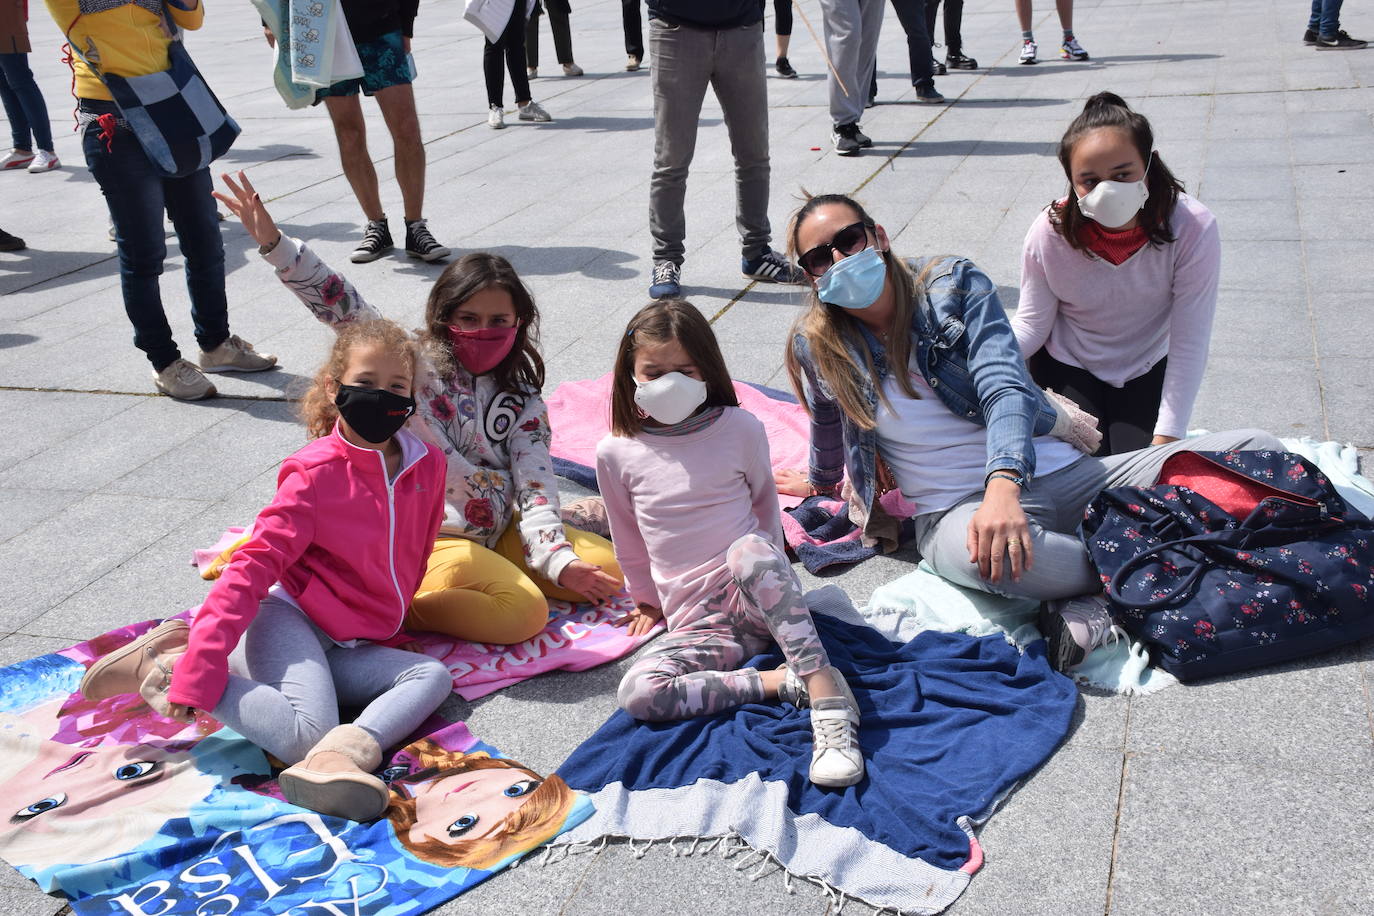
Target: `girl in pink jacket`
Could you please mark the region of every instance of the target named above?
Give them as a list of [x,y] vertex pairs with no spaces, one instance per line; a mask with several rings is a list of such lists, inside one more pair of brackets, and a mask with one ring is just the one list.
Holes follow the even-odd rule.
[[[403,328],[380,319],[353,325],[340,332],[329,361],[318,373],[302,407],[312,442],[282,463],[275,499],[258,515],[249,538],[235,552],[189,627],[181,620],[168,621],[90,667],[80,689],[92,700],[137,691],[162,714],[189,721],[199,709],[290,766],[278,778],[287,800],[318,812],[364,821],[380,816],[387,806],[388,789],[372,772],[380,763],[383,749],[397,744],[424,721],[452,691],[447,667],[433,658],[397,647],[410,643],[401,626],[421,580],[444,510],[445,467],[441,452],[401,428],[416,407],[411,392],[416,348]],[[364,708],[353,724],[339,725],[339,705]]]

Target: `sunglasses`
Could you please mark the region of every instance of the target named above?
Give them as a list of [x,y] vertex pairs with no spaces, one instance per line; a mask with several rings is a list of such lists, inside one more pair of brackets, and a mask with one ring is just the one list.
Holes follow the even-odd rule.
[[799,265],[811,277],[818,278],[825,274],[834,262],[833,252],[838,251],[843,256],[852,256],[867,246],[869,226],[863,221],[859,221],[842,228],[835,233],[831,241],[809,249],[798,258]]

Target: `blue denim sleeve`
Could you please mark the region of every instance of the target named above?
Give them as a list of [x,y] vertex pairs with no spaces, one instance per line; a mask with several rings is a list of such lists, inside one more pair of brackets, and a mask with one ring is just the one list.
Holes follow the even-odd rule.
[[987,431],[987,470],[1014,469],[1028,482],[1035,471],[1033,429],[1039,402],[1038,389],[1030,378],[995,286],[985,273],[967,260],[959,260],[949,278],[963,296],[965,327],[968,351],[968,365],[978,396]]
[[803,393],[810,416],[810,442],[808,476],[810,483],[817,488],[832,488],[842,481],[844,473],[844,449],[841,413],[837,403],[824,395],[818,382],[805,339],[800,334],[793,338],[793,351],[803,375]]

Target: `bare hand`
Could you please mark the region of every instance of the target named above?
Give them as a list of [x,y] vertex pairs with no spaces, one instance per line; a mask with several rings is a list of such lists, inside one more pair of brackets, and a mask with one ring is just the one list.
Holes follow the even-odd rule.
[[1153,446],[1168,444],[1174,442],[1179,441],[1179,437],[1164,435],[1154,435],[1150,444]]
[[780,494],[804,498],[811,495],[811,486],[806,472],[800,469],[792,468],[782,468],[774,471],[774,477],[777,490]]
[[640,602],[637,607],[624,616],[613,622],[614,626],[627,626],[627,636],[636,637],[648,633],[656,623],[662,619],[662,612],[659,608]]
[[1020,490],[1017,484],[1003,478],[994,478],[988,482],[982,503],[969,522],[966,541],[970,563],[978,564],[981,577],[991,582],[999,582],[1005,565],[1009,566],[1010,579],[1018,583],[1023,572],[1032,567],[1033,549],[1027,520],[1020,504]]
[[621,582],[603,571],[601,567],[577,559],[567,565],[559,576],[558,585],[581,595],[593,603],[601,602],[618,592],[622,586]]
[[227,207],[241,222],[252,238],[261,246],[274,245],[282,235],[252,184],[243,171],[238,171],[238,183],[227,173],[222,174],[221,178],[232,194],[232,198],[219,192],[213,192],[213,196]]
[[271,48],[275,48],[276,44],[276,37],[268,26],[264,25],[263,30],[264,36],[267,43]]
[[167,718],[186,723],[191,723],[195,721],[196,717],[195,711],[189,707],[178,704],[168,704],[167,710],[165,714]]

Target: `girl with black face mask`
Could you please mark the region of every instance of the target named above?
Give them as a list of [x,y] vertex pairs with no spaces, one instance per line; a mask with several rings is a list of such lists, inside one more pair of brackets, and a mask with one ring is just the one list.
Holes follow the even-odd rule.
[[[402,428],[415,406],[411,396],[418,351],[409,334],[389,320],[352,323],[343,330],[301,407],[313,441],[283,462],[274,499],[256,518],[249,537],[234,551],[192,624],[170,620],[90,666],[80,689],[92,700],[137,692],[162,714],[189,722],[199,711],[226,725],[289,765],[278,781],[289,802],[323,813],[364,821],[380,816],[388,804],[388,789],[373,773],[385,748],[398,744],[439,706],[451,691],[451,675],[441,662],[417,652],[403,626],[443,517],[445,466],[442,452]],[[353,724],[339,725],[339,704],[363,708]]]

